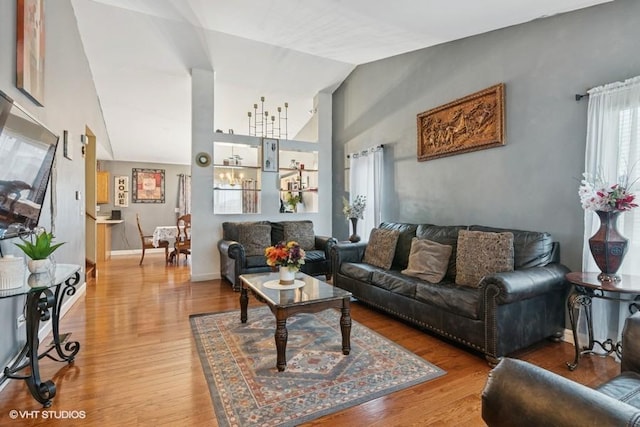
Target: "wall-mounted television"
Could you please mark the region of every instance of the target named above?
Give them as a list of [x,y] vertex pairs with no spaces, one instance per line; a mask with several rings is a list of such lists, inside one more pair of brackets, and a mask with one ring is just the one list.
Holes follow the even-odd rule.
[[13,101],[8,95],[0,90],[0,239],[10,238],[31,230],[37,226],[42,209],[59,138],[52,132]]

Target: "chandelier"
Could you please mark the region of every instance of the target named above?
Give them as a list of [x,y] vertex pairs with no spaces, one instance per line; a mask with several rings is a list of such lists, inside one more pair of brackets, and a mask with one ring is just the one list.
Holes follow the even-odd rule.
[[263,95],[260,99],[260,109],[257,103],[253,104],[253,111],[247,112],[249,123],[249,135],[253,136],[273,138],[283,139],[287,139],[288,135],[288,127],[287,123],[288,117],[288,102],[284,102],[284,107],[277,106],[277,120],[275,114],[270,116],[269,111],[265,110],[265,98]]

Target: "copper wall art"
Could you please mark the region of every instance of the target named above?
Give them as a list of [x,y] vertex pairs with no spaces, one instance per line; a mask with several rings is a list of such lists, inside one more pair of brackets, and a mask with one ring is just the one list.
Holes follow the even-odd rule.
[[451,155],[505,145],[504,132],[504,84],[496,85],[417,115],[417,153],[418,161],[423,161]]

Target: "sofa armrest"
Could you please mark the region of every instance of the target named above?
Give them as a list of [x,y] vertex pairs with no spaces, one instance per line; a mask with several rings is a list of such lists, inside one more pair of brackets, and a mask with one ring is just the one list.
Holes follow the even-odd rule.
[[490,426],[566,426],[595,425],[604,426],[623,425],[628,426],[637,425],[640,421],[640,411],[634,407],[549,371],[517,359],[503,358],[500,362],[490,373],[482,394],[482,419]]
[[632,371],[640,373],[640,312],[636,312],[625,320],[625,325],[622,334],[622,344],[623,352],[621,362],[621,372]]
[[220,240],[218,243],[218,247],[221,254],[225,255],[230,258],[241,262],[241,265],[245,265],[245,251],[243,245],[236,241],[226,240]]
[[568,292],[568,286],[564,276],[570,271],[566,266],[558,263],[552,263],[544,266],[498,273],[483,277],[478,287],[488,289],[496,288],[496,302],[498,305],[511,303],[515,301],[523,300],[547,293],[562,288]]
[[367,244],[366,242],[351,243],[341,242],[337,242],[331,249],[332,272],[334,279],[342,263],[347,262],[353,262],[358,263],[362,261]]
[[333,237],[329,236],[322,236],[316,235],[315,240],[314,247],[318,250],[323,250],[327,259],[330,259],[331,253],[331,247],[337,244],[337,240]]

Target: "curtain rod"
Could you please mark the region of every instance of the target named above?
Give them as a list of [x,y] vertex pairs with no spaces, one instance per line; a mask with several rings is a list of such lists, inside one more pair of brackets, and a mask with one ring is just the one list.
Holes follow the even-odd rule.
[[358,152],[349,154],[348,153],[347,158],[349,158],[353,155],[365,154],[366,153],[371,150],[376,150],[384,148],[384,146],[383,144],[379,144],[381,145],[374,146]]
[[575,101],[580,101],[583,99],[581,98],[589,97],[589,94],[587,93],[583,94],[575,94]]

